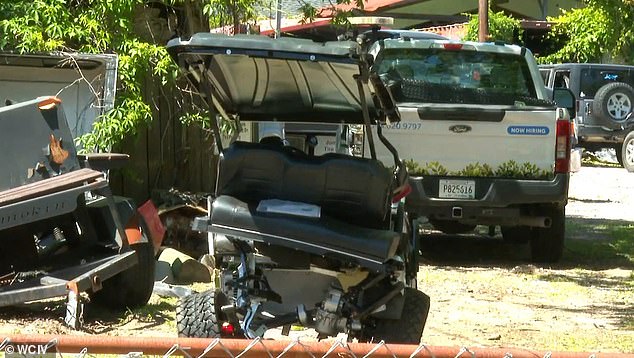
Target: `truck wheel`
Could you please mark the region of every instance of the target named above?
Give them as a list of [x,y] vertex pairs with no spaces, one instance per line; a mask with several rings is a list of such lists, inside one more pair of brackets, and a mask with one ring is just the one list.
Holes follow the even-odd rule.
[[221,313],[220,308],[224,303],[228,302],[225,296],[220,291],[210,290],[204,292],[192,294],[181,299],[178,304],[176,311],[177,328],[179,337],[204,338],[216,338],[221,337],[220,320]]
[[593,103],[593,113],[603,126],[612,129],[620,129],[626,121],[628,117],[633,111],[634,99],[634,88],[625,83],[619,82],[615,82],[604,85],[597,91]]
[[629,172],[634,172],[634,131],[631,131],[626,137],[621,148],[621,158],[623,167]]
[[430,306],[430,297],[422,292],[412,288],[404,288],[405,301],[402,312],[401,319],[397,320],[391,319],[376,319],[374,326],[366,328],[365,336],[369,340],[376,342],[383,340],[387,343],[408,344],[419,344],[421,339],[428,315]]
[[531,250],[531,258],[533,262],[542,263],[554,263],[560,260],[563,254],[565,234],[565,209],[556,205],[549,205],[543,207],[541,214],[551,218],[551,226],[548,228],[537,228],[533,229],[533,234],[530,242]]
[[529,243],[533,232],[532,228],[527,226],[502,226],[501,229],[503,241],[512,244],[524,244]]
[[435,229],[439,230],[446,234],[461,234],[470,232],[475,229],[476,225],[470,225],[451,220],[435,219],[430,218],[429,221]]

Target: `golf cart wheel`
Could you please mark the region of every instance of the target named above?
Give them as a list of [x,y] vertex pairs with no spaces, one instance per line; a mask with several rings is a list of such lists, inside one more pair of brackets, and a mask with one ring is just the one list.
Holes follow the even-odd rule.
[[[114,308],[127,308],[138,307],[146,304],[149,300],[153,290],[155,263],[154,250],[151,239],[146,234],[147,230],[139,230],[147,242],[141,242],[130,245],[130,248],[136,252],[138,263],[133,266],[109,279],[103,281],[101,290],[95,292],[90,295],[92,301],[104,306]],[[141,225],[142,229],[146,227],[142,222]]]
[[192,294],[181,299],[178,304],[176,311],[177,328],[179,337],[204,338],[216,338],[221,337],[221,315],[220,307],[229,301],[222,292],[213,290]]
[[605,85],[597,91],[593,103],[593,113],[603,126],[612,129],[619,129],[623,126],[634,109],[634,88],[626,83],[618,82],[613,82]]
[[621,158],[623,167],[629,172],[634,172],[634,131],[631,131],[626,137],[622,145],[621,154]]
[[393,319],[376,319],[372,327],[367,327],[365,333],[365,337],[369,340],[376,342],[383,340],[387,343],[406,344],[419,344],[421,340],[425,324],[428,316],[430,305],[430,297],[422,292],[412,288],[404,288],[405,301],[402,312],[401,318],[397,320]]
[[530,243],[531,251],[531,261],[538,263],[554,263],[560,260],[563,254],[565,235],[565,209],[555,204],[550,204],[542,207],[542,215],[546,216],[551,218],[551,226],[547,228],[534,228]]

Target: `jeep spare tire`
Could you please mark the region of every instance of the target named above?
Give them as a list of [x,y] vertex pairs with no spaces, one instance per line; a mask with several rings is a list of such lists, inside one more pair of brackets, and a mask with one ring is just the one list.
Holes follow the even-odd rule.
[[593,112],[594,116],[601,125],[611,129],[620,129],[625,123],[628,118],[632,113],[634,106],[634,88],[626,83],[618,82],[614,82],[605,85],[598,90],[594,98],[593,107]]

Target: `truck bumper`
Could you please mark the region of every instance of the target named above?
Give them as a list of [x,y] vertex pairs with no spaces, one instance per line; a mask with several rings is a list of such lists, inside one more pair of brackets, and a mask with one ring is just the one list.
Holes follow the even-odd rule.
[[475,181],[475,199],[452,199],[438,198],[439,180],[445,178],[433,176],[410,178],[410,184],[413,190],[407,197],[405,203],[405,210],[412,216],[426,216],[441,220],[452,220],[472,224],[495,225],[509,225],[544,226],[537,208],[540,204],[554,204],[562,207],[566,205],[567,201],[569,181],[569,174],[556,174],[552,180],[528,180],[485,178],[461,178]]

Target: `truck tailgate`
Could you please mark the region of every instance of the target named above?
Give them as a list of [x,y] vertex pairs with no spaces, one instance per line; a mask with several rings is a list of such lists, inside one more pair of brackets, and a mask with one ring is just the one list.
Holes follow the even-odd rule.
[[[514,108],[507,106],[477,106],[455,105],[418,105],[410,107],[399,106],[402,118],[401,122],[382,127],[384,136],[398,149],[401,159],[408,161],[411,167],[413,161],[421,173],[455,176],[512,176],[508,173],[504,175],[503,171],[524,170],[524,178],[532,176],[527,172],[533,172],[536,178],[550,175],[553,171],[555,159],[555,122],[552,109]],[[377,157],[387,165],[393,165],[393,161],[388,151],[379,143],[377,147]],[[493,172],[489,175],[473,171],[487,167]],[[512,169],[513,161],[519,169]]]

